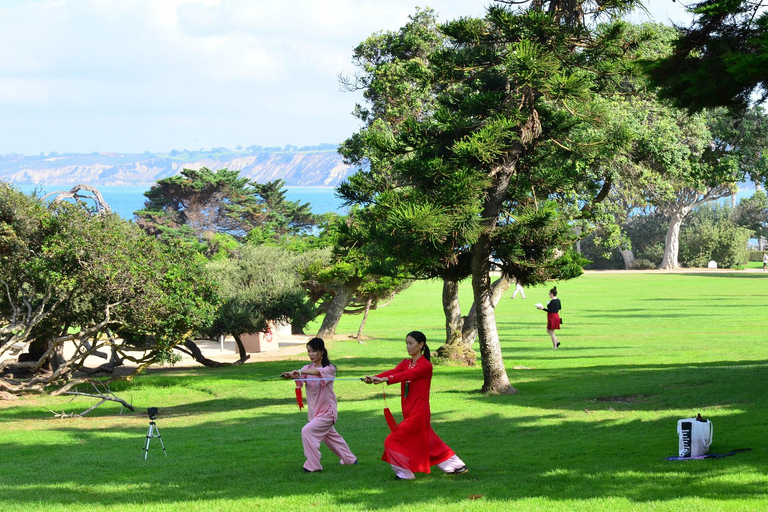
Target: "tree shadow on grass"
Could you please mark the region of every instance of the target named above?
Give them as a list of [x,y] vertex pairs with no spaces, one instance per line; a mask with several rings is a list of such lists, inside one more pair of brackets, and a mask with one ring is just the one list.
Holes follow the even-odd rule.
[[708,278],[706,279],[715,278],[748,279],[761,279],[768,278],[768,273],[763,274],[762,272],[739,273],[739,271],[733,271],[732,273],[720,272],[707,273],[685,272],[685,276],[699,277]]
[[[444,476],[436,469],[432,475],[418,475],[416,482],[396,482],[389,466],[379,460],[387,427],[378,411],[344,411],[338,427],[361,462],[356,466],[338,466],[336,457],[323,448],[324,473],[307,475],[300,472],[303,459],[299,432],[305,420],[287,412],[230,421],[204,421],[191,426],[167,426],[158,420],[168,455],[166,460],[156,439],[151,442],[148,459],[143,461],[144,427],[106,431],[70,425],[55,429],[78,442],[49,444],[43,458],[38,447],[1,441],[4,455],[3,473],[12,476],[4,481],[2,501],[32,508],[50,507],[85,508],[161,504],[192,505],[202,508],[226,506],[226,500],[252,509],[267,506],[281,507],[281,496],[293,505],[347,508],[351,510],[381,510],[440,503],[452,509],[478,494],[491,503],[539,498],[573,505],[610,496],[618,500],[644,504],[692,498],[719,501],[761,499],[765,497],[766,456],[758,450],[723,459],[681,463],[663,460],[677,451],[674,414],[651,420],[617,417],[575,419],[555,413],[513,415],[496,413],[457,418],[455,413],[439,413],[433,417],[433,427],[470,467],[470,473],[458,477]],[[737,432],[716,437],[713,453],[744,447]],[[720,411],[715,425],[743,425],[749,423],[744,412]],[[71,460],[88,460],[89,471],[72,471]],[[25,462],[23,474],[35,475],[33,482],[14,472],[15,460]]]
[[[274,398],[283,389],[252,387],[253,397],[209,398],[202,402],[161,408],[158,422],[168,453],[168,460],[154,439],[146,462],[141,451],[147,430],[147,417],[134,417],[105,429],[105,418],[41,423],[52,435],[43,445],[2,439],[3,503],[29,509],[62,507],[81,510],[105,507],[147,508],[159,504],[205,508],[226,507],[228,502],[247,508],[296,506],[376,510],[442,505],[461,509],[470,496],[480,496],[491,506],[536,499],[578,509],[593,500],[617,499],[617,504],[672,504],[684,499],[742,503],[765,499],[768,467],[764,426],[768,421],[768,407],[760,386],[768,360],[676,364],[618,365],[538,370],[535,380],[519,384],[517,395],[483,396],[476,392],[478,383],[464,367],[441,367],[433,383],[433,428],[471,468],[463,476],[419,475],[416,482],[396,482],[389,466],[379,460],[388,430],[381,412],[380,387],[349,387],[341,403],[338,428],[361,463],[356,466],[338,466],[336,457],[323,448],[324,473],[302,474],[303,456],[299,434],[307,414],[293,410],[292,397]],[[666,461],[677,452],[676,421],[699,412],[712,420],[716,431],[711,453],[724,453],[737,448],[755,449],[729,458],[681,462]],[[388,404],[399,418],[399,400],[395,396]],[[80,470],[72,467],[72,461],[88,461]]]

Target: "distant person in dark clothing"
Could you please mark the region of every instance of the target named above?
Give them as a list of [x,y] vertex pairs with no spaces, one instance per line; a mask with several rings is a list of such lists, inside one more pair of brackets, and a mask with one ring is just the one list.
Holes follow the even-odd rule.
[[547,312],[547,332],[550,336],[553,344],[553,349],[557,349],[560,344],[554,331],[560,329],[561,321],[559,314],[561,307],[560,301],[557,297],[557,290],[554,286],[549,292],[550,300],[545,307],[540,304],[537,304],[537,308]]

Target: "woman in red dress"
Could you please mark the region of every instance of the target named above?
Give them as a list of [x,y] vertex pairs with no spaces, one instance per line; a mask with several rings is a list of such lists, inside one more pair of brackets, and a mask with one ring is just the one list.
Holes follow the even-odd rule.
[[401,384],[401,400],[403,420],[386,438],[384,444],[385,448],[382,459],[392,465],[397,479],[408,480],[415,478],[414,472],[430,473],[430,466],[436,465],[443,471],[450,474],[460,474],[468,471],[463,461],[436,435],[431,426],[429,396],[433,367],[430,361],[430,354],[425,335],[418,331],[413,331],[406,336],[406,346],[410,359],[405,359],[394,368],[374,376],[364,376],[364,382],[371,384]]
[[549,292],[550,301],[548,303],[546,307],[541,307],[537,306],[537,308],[547,312],[547,332],[550,336],[555,350],[559,347],[560,343],[555,333],[555,330],[559,330],[561,325],[561,319],[558,312],[561,310],[561,303],[557,296],[557,288],[553,287]]

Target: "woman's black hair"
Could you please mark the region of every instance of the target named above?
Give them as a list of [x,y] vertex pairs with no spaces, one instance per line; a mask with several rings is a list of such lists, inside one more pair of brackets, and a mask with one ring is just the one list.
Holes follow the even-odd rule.
[[317,337],[310,339],[306,345],[316,351],[322,351],[322,366],[325,367],[331,365],[328,355],[328,353],[325,347],[323,339]]
[[418,331],[412,331],[405,336],[407,337],[411,337],[419,343],[423,343],[422,352],[423,355],[429,362],[430,358],[430,351],[427,345],[427,341],[426,337],[422,332]]
[[554,287],[550,290],[549,294],[550,292],[553,296],[557,296],[557,289],[558,288]]

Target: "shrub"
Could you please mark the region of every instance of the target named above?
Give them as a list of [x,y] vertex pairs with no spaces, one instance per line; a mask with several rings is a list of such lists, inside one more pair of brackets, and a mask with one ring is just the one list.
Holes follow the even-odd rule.
[[747,243],[751,234],[750,230],[735,225],[730,218],[730,207],[718,205],[709,207],[704,207],[692,212],[690,223],[683,227],[680,234],[680,261],[684,266],[695,267],[706,267],[710,260],[715,260],[720,268],[733,268],[747,263]]
[[632,265],[632,269],[637,270],[647,270],[654,269],[658,266],[649,260],[644,258],[639,258],[634,261]]
[[584,267],[589,270],[608,269],[623,269],[624,265],[623,261],[617,249],[608,249],[600,247],[595,244],[593,235],[590,235],[581,240],[580,246],[582,256],[592,261]]

